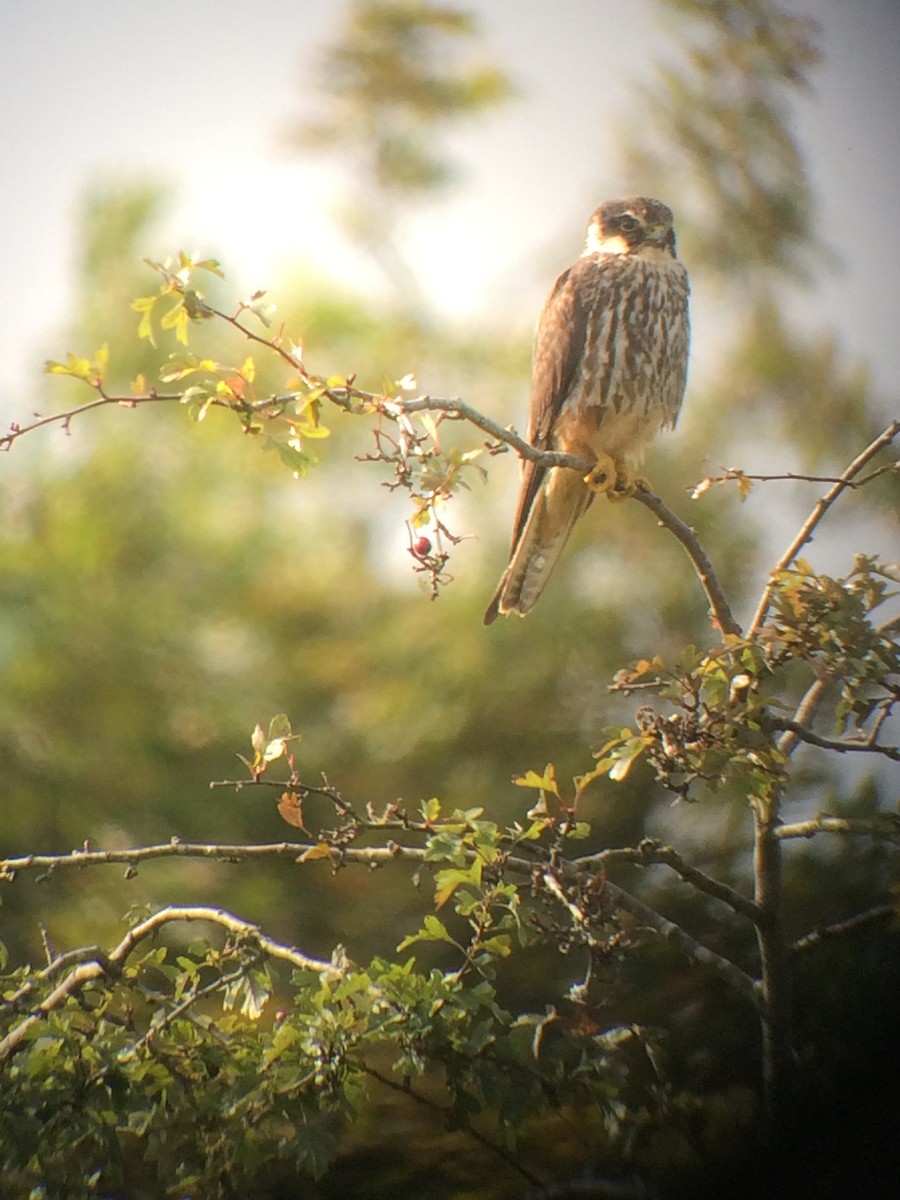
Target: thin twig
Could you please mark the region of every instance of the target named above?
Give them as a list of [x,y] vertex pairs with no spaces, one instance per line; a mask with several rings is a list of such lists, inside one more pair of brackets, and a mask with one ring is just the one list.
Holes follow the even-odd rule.
[[884,474],[896,472],[900,463],[891,462],[874,470],[861,478],[849,481],[836,476],[827,476],[788,472],[777,474],[760,474],[750,473],[738,468],[723,468],[724,474],[705,478],[701,483],[716,484],[744,480],[755,482],[767,482],[790,481],[829,484],[843,483],[847,488],[856,489],[862,487]]
[[[503,1161],[530,1184],[537,1187],[542,1186],[542,1180],[523,1166],[518,1155],[506,1150],[503,1146],[482,1134],[469,1123],[460,1127],[460,1131],[468,1136]],[[363,1072],[368,1076],[387,1088],[438,1114],[445,1122],[450,1114],[445,1107],[416,1091],[410,1086],[392,1079],[373,1067],[363,1066]]]
[[822,815],[799,822],[781,825],[775,831],[775,836],[783,840],[797,838],[811,838],[820,833],[827,833],[865,836],[890,841],[900,845],[900,816],[886,812],[878,814],[872,818],[841,818]]
[[772,571],[748,630],[747,638],[753,638],[761,626],[767,615],[776,578],[783,571],[789,567],[805,544],[811,541],[814,531],[831,507],[844,491],[849,488],[853,479],[873,457],[892,442],[900,432],[900,421],[895,420],[852,461],[829,491],[817,503],[807,519]]
[[668,866],[686,882],[708,895],[723,902],[735,912],[746,917],[755,924],[760,918],[759,908],[752,900],[688,863],[673,847],[663,845],[648,837],[636,847],[609,849],[574,860],[572,865],[580,869],[596,871],[601,865],[614,861],[622,861],[644,866],[652,864],[660,864]]
[[787,717],[770,717],[766,723],[770,729],[788,731],[801,741],[819,748],[831,750],[840,753],[854,752],[875,753],[882,755],[893,761],[900,761],[900,747],[875,742],[870,739],[854,741],[842,739],[823,737],[798,721]]
[[897,907],[893,904],[885,904],[865,911],[845,920],[828,925],[815,927],[808,933],[794,942],[790,948],[790,954],[795,955],[803,954],[820,946],[825,942],[886,920],[897,919]]
[[100,393],[95,399],[59,413],[46,416],[36,416],[35,420],[26,425],[11,423],[7,432],[0,436],[0,452],[9,450],[17,439],[42,427],[52,424],[62,424],[67,433],[73,419],[87,412],[101,407],[114,405],[127,408],[134,408],[144,403],[181,401],[183,393],[173,394],[152,392],[138,396],[112,396],[97,388]]

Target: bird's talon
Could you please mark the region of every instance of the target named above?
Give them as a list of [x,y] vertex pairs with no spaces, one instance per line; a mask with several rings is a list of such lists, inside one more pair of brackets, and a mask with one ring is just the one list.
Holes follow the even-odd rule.
[[615,486],[607,492],[607,499],[611,502],[622,502],[632,497],[640,481],[640,477],[634,476],[630,468],[624,462],[616,462],[617,472]]
[[611,490],[617,486],[618,470],[615,460],[609,454],[601,453],[597,458],[595,465],[584,477],[584,482],[591,491],[598,494],[610,494]]

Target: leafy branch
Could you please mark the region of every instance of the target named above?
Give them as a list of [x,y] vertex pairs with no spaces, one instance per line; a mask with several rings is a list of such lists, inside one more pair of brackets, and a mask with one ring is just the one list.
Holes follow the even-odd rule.
[[764,590],[748,629],[748,636],[753,637],[762,625],[767,615],[778,576],[792,565],[804,546],[811,541],[815,530],[841,495],[852,486],[855,479],[869,462],[882,450],[891,444],[900,433],[900,420],[894,420],[863,450],[853,459],[835,483],[824,496],[820,498],[798,532],[772,570],[769,582]]
[[[163,383],[189,382],[185,390],[160,393],[138,377],[127,396],[107,389],[105,379],[109,357],[104,346],[92,359],[70,355],[66,362],[48,362],[47,372],[77,378],[97,392],[95,400],[51,416],[38,416],[30,425],[13,425],[0,439],[0,449],[9,450],[19,437],[56,422],[68,432],[75,417],[106,404],[133,408],[149,402],[178,402],[189,406],[193,419],[201,421],[211,406],[235,412],[245,433],[263,437],[295,475],[305,475],[318,459],[308,443],[329,436],[321,414],[326,403],[347,414],[373,420],[374,452],[359,457],[390,466],[394,477],[386,486],[406,490],[412,499],[410,550],[415,570],[428,575],[432,599],[447,580],[448,547],[460,541],[440,515],[441,508],[466,482],[472,469],[485,476],[477,458],[511,450],[523,459],[548,467],[563,467],[585,474],[595,465],[589,460],[532,446],[511,427],[505,427],[461,399],[404,395],[416,386],[409,376],[377,393],[357,387],[354,377],[320,377],[305,369],[301,342],[287,336],[283,326],[269,333],[274,310],[260,290],[229,312],[209,302],[194,280],[199,273],[224,278],[216,260],[193,259],[181,251],[174,263],[145,260],[161,279],[158,291],[133,301],[140,318],[138,336],[155,343],[157,323],[187,349],[191,327],[216,319],[255,345],[276,355],[291,373],[284,393],[260,396],[255,388],[256,366],[253,358],[232,366],[186,352],[173,354],[159,372]],[[787,569],[841,493],[878,477],[896,464],[880,468],[859,479],[861,470],[900,432],[900,422],[894,422],[854,459],[818,504],[774,569],[746,636],[753,638],[764,620],[778,576]],[[635,496],[684,547],[708,601],[714,624],[727,636],[741,633],[717,574],[694,531],[653,492],[639,487]],[[488,441],[465,451],[441,445],[440,425],[445,422],[463,422],[487,435]],[[792,476],[752,476],[731,467],[722,477],[709,477],[694,489],[695,497],[721,479],[734,479],[746,490],[750,480],[788,478]],[[247,316],[262,325],[263,333],[248,324]],[[429,525],[433,537],[420,536]]]
[[[338,960],[327,962],[310,957],[297,948],[269,937],[255,925],[222,909],[206,906],[168,906],[132,926],[118,944],[106,954],[95,947],[70,952],[44,969],[41,977],[46,978],[69,966],[73,956],[80,960],[48,995],[0,1041],[0,1063],[22,1047],[34,1025],[44,1019],[70,997],[82,991],[97,980],[116,978],[122,971],[129,958],[143,941],[157,934],[162,927],[173,922],[204,922],[220,926],[243,943],[251,945],[263,955],[286,961],[298,969],[322,973],[339,973],[342,968]],[[7,1003],[16,1004],[26,993],[18,992]]]

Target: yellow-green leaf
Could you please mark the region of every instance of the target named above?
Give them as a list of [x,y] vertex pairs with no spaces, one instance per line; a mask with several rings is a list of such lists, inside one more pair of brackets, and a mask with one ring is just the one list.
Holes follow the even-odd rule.
[[301,854],[296,861],[302,863],[318,859],[331,857],[331,849],[327,842],[319,842],[314,846],[310,847]]
[[555,772],[555,767],[552,763],[547,765],[542,775],[531,769],[522,775],[512,777],[514,784],[521,787],[544,790],[558,797],[559,793]]

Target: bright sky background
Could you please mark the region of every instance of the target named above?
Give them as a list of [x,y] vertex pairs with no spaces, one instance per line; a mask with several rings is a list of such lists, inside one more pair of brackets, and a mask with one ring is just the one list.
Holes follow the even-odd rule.
[[[31,0],[6,6],[0,22],[0,150],[4,172],[0,216],[5,283],[0,324],[0,407],[4,419],[26,417],[35,406],[36,381],[44,357],[62,357],[69,349],[62,331],[71,295],[79,202],[102,172],[168,178],[176,189],[165,246],[218,254],[241,290],[277,285],[286,264],[315,260],[355,283],[359,270],[335,236],[327,211],[335,177],[322,167],[287,157],[278,137],[311,100],[302,78],[320,45],[334,35],[345,4],[311,0],[160,0],[140,5],[123,0]],[[438,308],[454,320],[489,315],[524,327],[530,324],[555,272],[580,250],[585,218],[598,202],[640,187],[618,175],[606,116],[621,113],[628,89],[667,48],[651,0],[455,0],[481,17],[487,52],[520,86],[523,99],[455,136],[454,144],[466,172],[463,184],[420,218],[406,251]],[[894,0],[791,0],[790,8],[823,21],[826,65],[816,76],[816,95],[799,103],[797,123],[818,195],[824,238],[838,256],[838,266],[808,300],[809,319],[843,330],[842,347],[849,360],[870,360],[880,392],[900,409],[900,234],[900,5]]]

